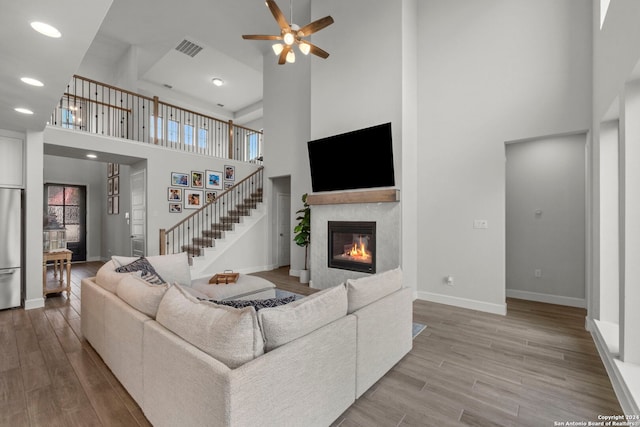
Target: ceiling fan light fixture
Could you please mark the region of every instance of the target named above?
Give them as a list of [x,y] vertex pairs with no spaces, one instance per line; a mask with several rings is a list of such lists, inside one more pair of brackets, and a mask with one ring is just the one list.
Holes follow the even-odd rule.
[[272,48],[276,56],[279,56],[283,49],[284,49],[284,45],[280,43],[277,43],[272,45]]
[[298,46],[300,51],[305,55],[308,55],[310,51],[310,45],[304,42],[300,42]]
[[294,63],[295,61],[295,55],[293,51],[291,50],[287,53],[286,58],[286,62],[290,63]]
[[294,35],[290,32],[286,32],[283,36],[283,40],[286,45],[292,45],[295,41],[295,39]]

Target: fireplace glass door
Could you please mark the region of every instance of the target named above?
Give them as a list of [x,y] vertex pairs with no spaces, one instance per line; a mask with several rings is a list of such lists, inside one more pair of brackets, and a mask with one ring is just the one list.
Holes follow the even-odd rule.
[[368,273],[375,273],[376,269],[376,242],[375,238],[376,222],[360,222],[328,221],[328,267]]

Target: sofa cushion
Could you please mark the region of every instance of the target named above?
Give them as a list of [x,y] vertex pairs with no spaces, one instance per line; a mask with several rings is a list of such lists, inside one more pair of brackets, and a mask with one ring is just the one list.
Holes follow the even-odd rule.
[[348,279],[346,284],[348,299],[348,312],[349,314],[400,289],[403,282],[401,268],[397,268],[377,274],[357,279]]
[[[287,297],[279,298],[273,298],[250,300],[221,300],[203,299],[219,305],[223,305],[235,308],[243,308],[251,306],[255,308],[256,311],[258,311],[265,308],[281,306],[290,303],[294,301],[296,296],[292,295]],[[204,298],[197,298],[202,299]]]
[[[179,284],[185,286],[190,286],[191,282],[191,275],[187,252],[180,252],[182,253],[164,255],[148,256],[146,258],[156,271],[166,282],[171,283],[177,282]],[[114,261],[118,267],[128,264],[136,260],[136,257],[132,257],[112,256],[112,261]]]
[[238,309],[220,305],[205,301],[200,301],[184,291],[180,285],[173,285],[165,294],[160,303],[156,318],[157,322],[183,339],[231,368],[235,368],[263,354],[264,350],[264,344],[257,319],[256,312],[253,307]]
[[307,334],[347,314],[347,293],[344,285],[340,285],[316,293],[283,306],[263,309],[257,312],[265,342],[265,350],[269,351]]
[[131,275],[122,279],[117,288],[116,294],[125,302],[134,308],[150,317],[155,319],[160,302],[170,285],[166,283],[161,285],[154,285],[145,280],[136,276]]
[[141,257],[130,263],[116,268],[115,272],[133,272],[140,271],[141,275],[140,277],[151,284],[156,285],[160,285],[166,283],[163,278],[159,275],[150,263],[145,257]]
[[122,279],[128,276],[134,275],[139,277],[141,274],[141,272],[130,272],[120,273],[115,271],[117,267],[113,261],[109,261],[102,266],[100,268],[97,272],[95,280],[95,283],[104,289],[110,292],[115,294],[119,283]]

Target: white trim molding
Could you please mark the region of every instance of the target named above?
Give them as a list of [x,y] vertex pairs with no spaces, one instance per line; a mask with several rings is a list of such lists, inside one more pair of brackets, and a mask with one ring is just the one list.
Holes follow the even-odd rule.
[[422,291],[417,291],[417,298],[423,300],[470,309],[501,315],[506,315],[506,303],[502,304],[497,304],[474,300],[446,295]]
[[582,308],[586,308],[586,300],[583,298],[578,298],[539,293],[526,291],[506,289],[506,297],[533,301],[554,304]]
[[40,297],[41,298],[37,298],[24,301],[24,309],[27,310],[42,308],[46,305],[45,304],[44,298]]

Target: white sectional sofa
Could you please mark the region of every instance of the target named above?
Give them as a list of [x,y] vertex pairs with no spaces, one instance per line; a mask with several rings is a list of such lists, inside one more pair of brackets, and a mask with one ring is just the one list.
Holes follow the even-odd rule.
[[[288,304],[258,311],[251,307],[240,309],[223,306],[194,298],[188,288],[190,284],[176,280],[174,285],[149,285],[133,273],[115,273],[113,264],[106,263],[95,278],[82,279],[81,298],[82,333],[139,405],[151,423],[160,426],[328,426],[412,348],[412,292],[402,286],[402,274],[398,269],[341,284]],[[166,264],[174,266],[164,274],[176,278],[175,258]],[[158,257],[153,264],[162,277],[161,265],[164,259]]]

